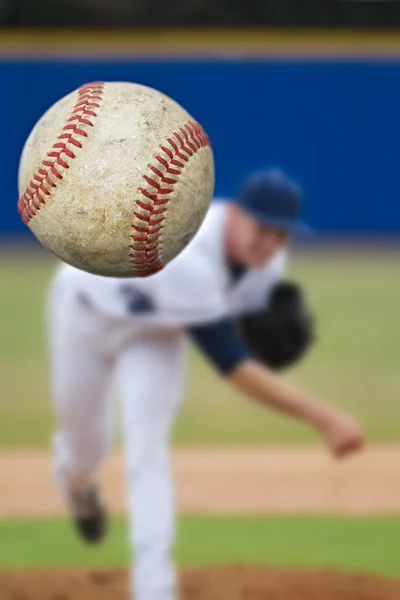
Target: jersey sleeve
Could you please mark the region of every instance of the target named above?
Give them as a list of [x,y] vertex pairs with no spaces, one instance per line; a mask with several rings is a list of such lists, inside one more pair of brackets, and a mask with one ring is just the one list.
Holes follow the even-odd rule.
[[231,372],[244,360],[251,357],[251,353],[249,349],[242,338],[234,320],[229,318],[225,318],[211,324],[191,327],[188,329],[189,335],[215,368],[221,373],[227,375]]

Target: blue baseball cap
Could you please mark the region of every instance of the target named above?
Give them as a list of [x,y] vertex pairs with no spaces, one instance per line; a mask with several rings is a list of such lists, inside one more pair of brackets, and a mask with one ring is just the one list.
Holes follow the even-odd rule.
[[301,212],[303,197],[302,191],[299,185],[287,176],[280,169],[274,168],[252,173],[240,187],[236,196],[236,202],[256,219],[264,224],[279,228],[292,234],[305,234],[310,233],[310,229],[301,219]]

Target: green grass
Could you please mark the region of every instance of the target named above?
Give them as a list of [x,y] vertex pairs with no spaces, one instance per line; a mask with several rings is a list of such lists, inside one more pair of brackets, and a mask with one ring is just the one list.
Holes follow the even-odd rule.
[[[400,563],[398,559],[398,541],[400,525],[400,518],[332,518],[310,517],[209,517],[191,516],[181,520],[179,540],[175,551],[179,565],[225,564],[237,562],[256,563],[275,565],[292,565],[335,568],[348,571],[370,572],[393,577],[400,577]],[[129,552],[126,523],[120,519],[114,521],[107,541],[101,546],[94,548],[87,547],[77,540],[68,522],[60,519],[48,519],[40,521],[16,521],[0,522],[0,569],[30,567],[66,567],[70,566],[93,567],[103,567],[129,565]]]
[[[400,414],[400,321],[398,314],[400,303],[400,279],[398,275],[398,257],[396,253],[346,252],[335,253],[317,250],[294,256],[290,274],[304,283],[311,303],[319,321],[319,342],[300,366],[287,373],[287,377],[315,393],[356,414],[362,421],[370,438],[375,441],[398,441]],[[44,324],[44,303],[46,288],[55,264],[48,255],[21,253],[7,256],[4,252],[0,257],[1,296],[0,301],[0,378],[2,385],[0,400],[0,447],[44,447],[50,438],[52,420],[48,390]],[[240,397],[218,378],[197,354],[193,351],[191,384],[175,430],[175,443],[225,443],[308,442],[316,439],[310,429],[268,413]]]

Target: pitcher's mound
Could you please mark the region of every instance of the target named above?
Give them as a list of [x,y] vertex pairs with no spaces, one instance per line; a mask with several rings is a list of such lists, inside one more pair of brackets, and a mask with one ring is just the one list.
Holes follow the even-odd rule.
[[[337,573],[332,571],[280,569],[237,565],[228,567],[211,567],[200,569],[187,569],[181,573],[182,600],[400,600],[400,581],[391,581],[372,576]],[[128,585],[126,573],[119,571],[109,571],[95,570],[86,572],[70,570],[64,571],[49,570],[47,571],[20,571],[0,573],[0,600],[128,600]]]

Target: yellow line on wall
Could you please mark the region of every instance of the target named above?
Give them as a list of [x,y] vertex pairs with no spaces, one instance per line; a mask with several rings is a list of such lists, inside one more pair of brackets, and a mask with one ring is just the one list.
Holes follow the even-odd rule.
[[364,57],[379,58],[400,56],[400,31],[383,32],[335,31],[309,31],[295,32],[261,29],[257,30],[176,30],[145,31],[141,30],[107,31],[72,31],[40,30],[30,31],[18,30],[0,31],[0,57],[8,57],[94,57],[177,56],[230,56],[305,57]]

